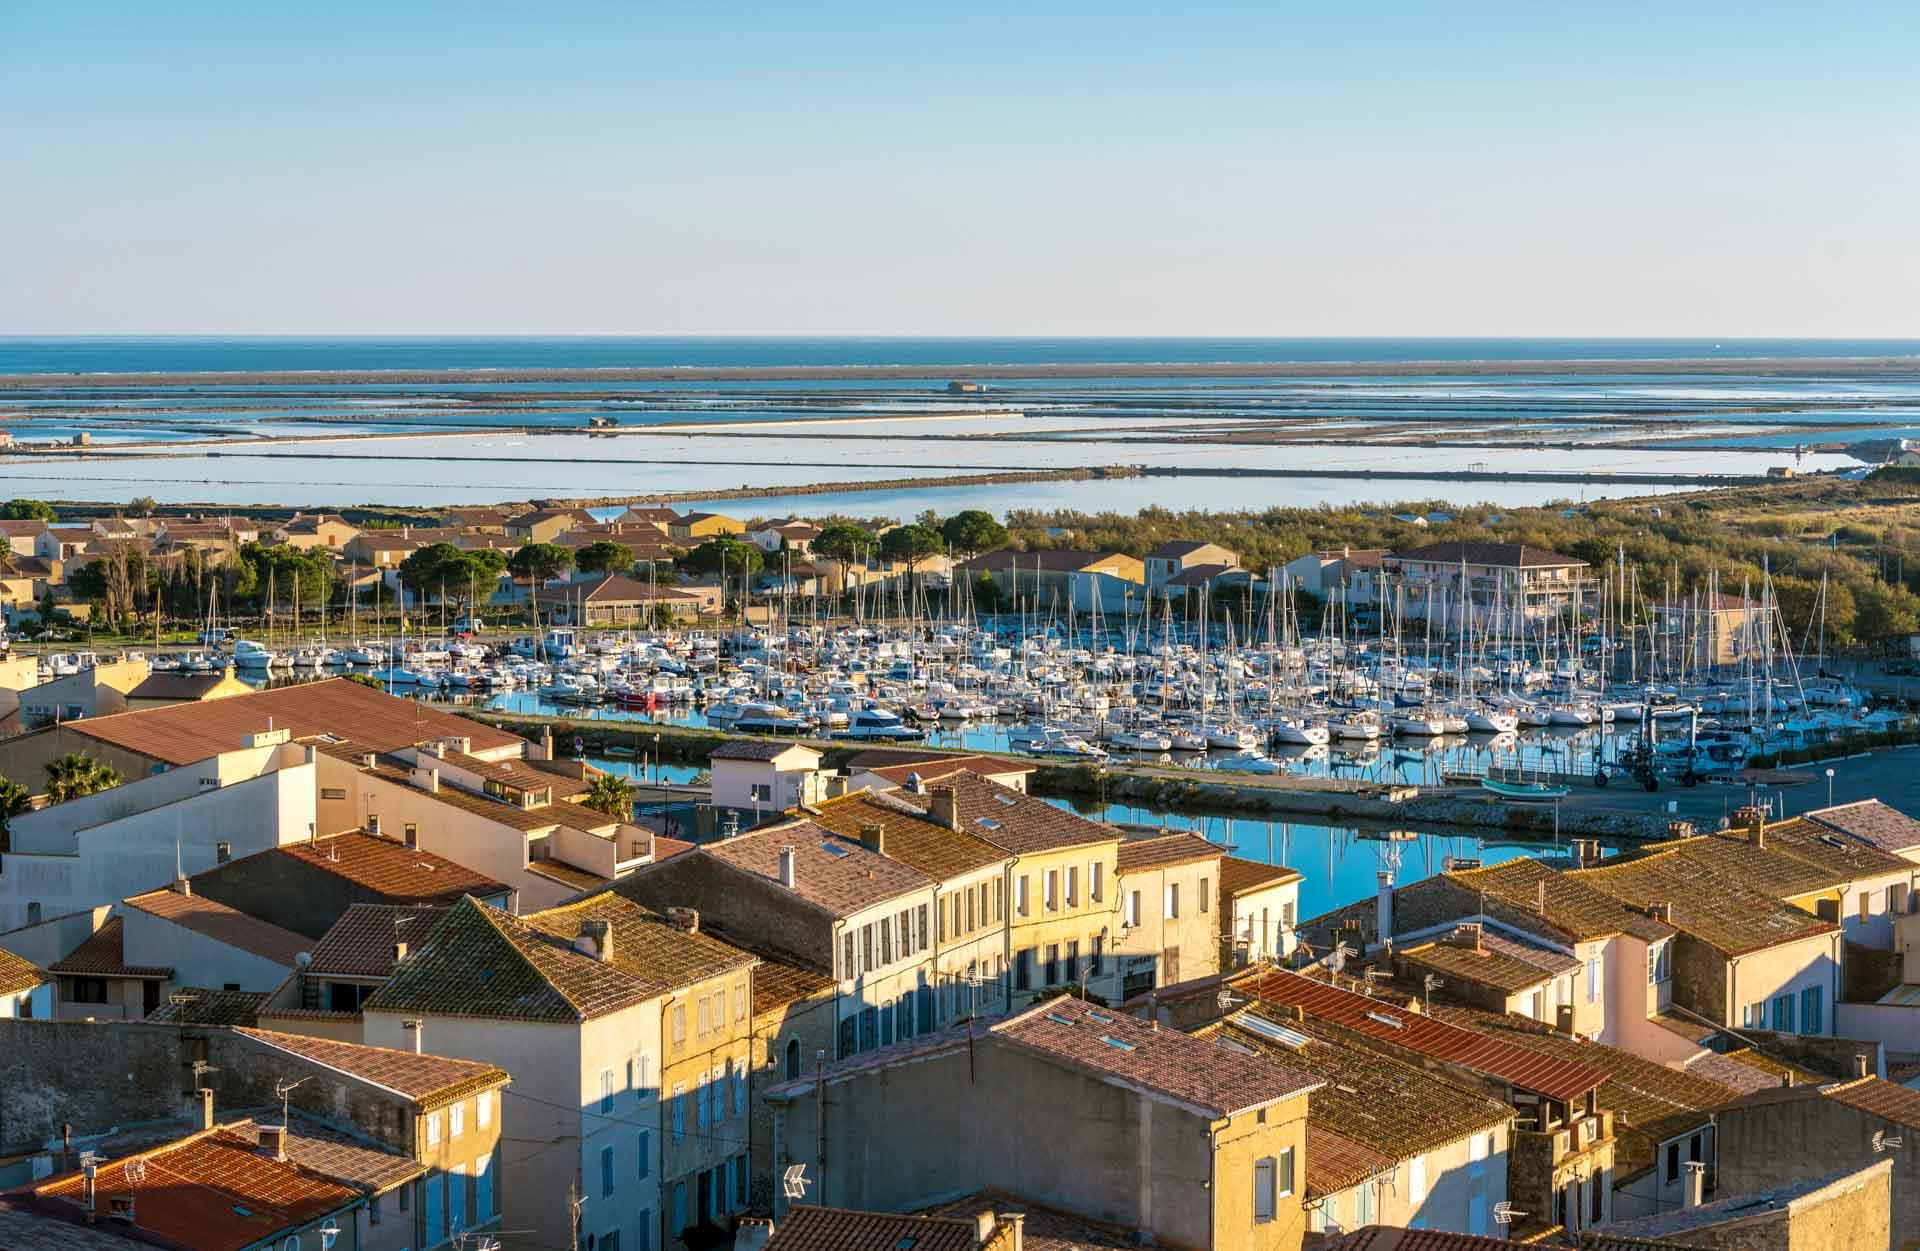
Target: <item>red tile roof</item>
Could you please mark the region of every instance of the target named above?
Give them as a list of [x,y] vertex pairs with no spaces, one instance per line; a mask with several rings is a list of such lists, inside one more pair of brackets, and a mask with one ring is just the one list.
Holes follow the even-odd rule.
[[[293,1163],[280,1162],[260,1153],[254,1141],[219,1127],[132,1157],[145,1163],[146,1181],[133,1185],[118,1162],[98,1170],[95,1186],[96,1205],[105,1212],[114,1198],[135,1196],[138,1225],[179,1245],[206,1251],[235,1251],[257,1245],[360,1203],[360,1192]],[[76,1173],[43,1183],[32,1190],[36,1203],[49,1200],[79,1207],[85,1180]]]
[[1321,1085],[1320,1078],[1265,1057],[1239,1054],[1172,1029],[1163,1029],[1124,1012],[1106,1010],[1074,997],[1048,1000],[991,1028],[994,1038],[1076,1069],[1091,1071],[1119,1084],[1166,1098],[1216,1119],[1307,1093]]
[[1263,888],[1300,880],[1303,875],[1296,870],[1282,865],[1269,864],[1240,857],[1223,856],[1220,868],[1220,889],[1224,897],[1231,898]]
[[917,758],[891,763],[877,761],[864,763],[868,757],[881,755],[876,752],[863,752],[848,762],[848,769],[873,773],[897,785],[906,786],[911,775],[918,773],[924,781],[930,781],[956,771],[965,770],[985,776],[1032,773],[1038,766],[985,755],[963,755],[916,753]]
[[115,916],[61,960],[50,966],[49,972],[56,974],[101,977],[130,977],[164,979],[170,977],[173,970],[167,966],[127,966],[124,957],[124,925],[121,917]]
[[1310,1197],[1325,1196],[1351,1187],[1373,1176],[1393,1169],[1396,1163],[1391,1157],[1320,1126],[1310,1119],[1307,1125],[1305,1163],[1306,1183]]
[[437,906],[357,903],[349,907],[313,948],[308,975],[372,979],[386,978],[394,967],[396,943],[404,943],[417,951],[447,911]]
[[271,960],[288,968],[294,967],[298,954],[311,949],[313,943],[305,937],[203,896],[182,894],[168,887],[125,899],[124,905],[237,949]]
[[233,1031],[271,1049],[361,1080],[407,1098],[424,1109],[441,1106],[477,1092],[505,1084],[511,1079],[504,1070],[479,1062],[255,1028],[237,1028]]
[[31,990],[47,981],[47,975],[34,965],[10,952],[0,950],[0,994],[11,995]]
[[389,900],[450,904],[465,894],[487,897],[505,894],[509,887],[446,858],[427,851],[407,848],[401,841],[361,831],[352,831],[306,843],[286,845],[267,854],[281,854],[352,882]]
[[245,737],[274,728],[288,730],[295,739],[329,734],[352,741],[360,750],[379,753],[441,737],[469,737],[478,752],[523,746],[525,740],[475,721],[444,713],[415,700],[395,697],[341,677],[214,700],[149,709],[65,723],[65,730],[170,764],[185,765],[240,748]]
[[975,1251],[976,1227],[972,1221],[797,1205],[792,1207],[765,1245],[767,1251],[893,1251],[904,1246],[916,1251]]
[[1126,840],[1121,843],[1117,852],[1117,871],[1122,874],[1152,870],[1205,861],[1220,860],[1224,855],[1223,849],[1197,834],[1181,831],[1153,837]]
[[1602,1086],[1607,1074],[1587,1065],[1543,1056],[1513,1044],[1472,1032],[1283,970],[1270,970],[1234,982],[1237,989],[1270,1002],[1299,1006],[1308,1014],[1405,1049],[1499,1079],[1515,1087],[1569,1102]]
[[1823,1096],[1853,1108],[1920,1130],[1920,1092],[1876,1077],[1869,1077],[1822,1088]]

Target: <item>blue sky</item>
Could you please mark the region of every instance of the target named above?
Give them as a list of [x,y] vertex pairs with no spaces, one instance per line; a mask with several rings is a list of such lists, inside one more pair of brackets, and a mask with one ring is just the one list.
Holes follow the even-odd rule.
[[1920,191],[1919,7],[1911,4],[1209,4],[549,3],[107,4],[0,0],[0,333],[94,332],[1701,335],[1920,336],[1920,251],[1911,222]]

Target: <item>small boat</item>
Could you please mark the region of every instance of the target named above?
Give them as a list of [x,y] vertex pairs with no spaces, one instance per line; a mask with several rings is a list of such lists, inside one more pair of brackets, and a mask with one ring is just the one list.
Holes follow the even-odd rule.
[[1563,785],[1557,785],[1541,782],[1510,782],[1482,777],[1480,784],[1482,788],[1502,798],[1517,801],[1550,801],[1565,798],[1570,794],[1570,787]]

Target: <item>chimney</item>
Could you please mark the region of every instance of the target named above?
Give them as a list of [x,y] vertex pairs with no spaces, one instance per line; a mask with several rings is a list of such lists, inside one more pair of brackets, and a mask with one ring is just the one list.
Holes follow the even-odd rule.
[[921,776],[916,770],[907,774],[904,788],[908,793],[917,794],[925,793]]
[[1870,1059],[1866,1054],[1855,1054],[1853,1058],[1854,1078],[1867,1078],[1870,1074]]
[[1700,1207],[1703,1201],[1704,1178],[1706,1166],[1704,1161],[1688,1161],[1684,1166],[1682,1205],[1684,1209],[1692,1209]]
[[697,909],[686,907],[669,907],[666,912],[668,922],[674,929],[691,934],[699,933],[700,914]]
[[200,1130],[205,1131],[214,1128],[215,1121],[214,1117],[215,1113],[214,1092],[211,1088],[201,1087],[194,1092],[198,1106],[198,1122]]
[[832,773],[824,775],[824,797],[828,799],[840,798],[846,794],[849,780],[844,773]]
[[953,831],[961,829],[955,789],[951,784],[932,788],[928,816],[935,823]]
[[578,934],[574,943],[575,950],[610,964],[613,958],[612,923],[605,919],[584,918],[580,921]]
[[1377,936],[1383,950],[1391,950],[1394,927],[1394,876],[1391,871],[1383,870],[1377,873]]
[[795,886],[796,872],[796,850],[792,845],[782,846],[779,855],[779,881],[782,886],[792,890]]
[[1756,848],[1765,848],[1764,828],[1766,823],[1767,809],[1758,805],[1745,805],[1735,810],[1733,817],[1734,826],[1745,831],[1749,843]]
[[1646,909],[1646,914],[1651,918],[1671,925],[1672,911],[1672,905],[1670,901],[1650,902]]
[[533,759],[547,761],[553,760],[553,738],[551,726],[543,727],[540,741],[534,750]]
[[885,826],[880,823],[867,823],[860,826],[859,836],[861,843],[880,854],[886,855],[886,847]]
[[1668,839],[1679,840],[1693,837],[1696,831],[1692,822],[1684,820],[1675,819],[1667,822],[1666,829]]
[[192,896],[191,880],[187,877],[182,875],[175,878],[171,885],[174,892],[184,896]]
[[1301,1005],[1293,1004],[1283,1004],[1277,1006],[1277,1012],[1282,1021],[1289,1021],[1299,1023],[1304,1023],[1304,1011]]
[[286,1125],[266,1125],[257,1126],[260,1153],[277,1161],[284,1162],[286,1158]]
[[396,965],[402,962],[407,958],[408,952],[408,943],[401,941],[393,944],[393,960]]
[[1569,1038],[1575,1037],[1574,1020],[1574,1008],[1572,1004],[1559,1004],[1556,1008],[1556,1019],[1555,1028],[1557,1032]]
[[748,1216],[740,1219],[736,1228],[733,1245],[735,1251],[761,1251],[771,1238],[775,1227],[772,1221],[765,1218]]
[[1011,1212],[1002,1214],[1011,1231],[1011,1244],[1010,1251],[1023,1251],[1025,1213]]
[[423,1047],[424,1019],[415,1018],[403,1021],[403,1029],[410,1036],[411,1042],[410,1050],[416,1054],[422,1054]]
[[97,1164],[89,1152],[82,1166],[83,1178],[83,1202],[89,1224],[94,1221],[96,1200],[95,1188]]

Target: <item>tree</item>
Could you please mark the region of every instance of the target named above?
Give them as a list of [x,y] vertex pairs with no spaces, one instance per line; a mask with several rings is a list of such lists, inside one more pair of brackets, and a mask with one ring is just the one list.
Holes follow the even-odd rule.
[[964,510],[947,519],[940,527],[940,532],[951,551],[969,558],[1005,547],[1009,541],[1008,530],[988,513],[981,510]]
[[875,547],[875,539],[868,531],[846,523],[837,523],[823,528],[812,544],[813,553],[817,556],[849,563],[861,562]]
[[597,573],[624,573],[633,566],[634,560],[631,550],[621,544],[608,540],[600,540],[581,548],[575,558],[577,568],[582,572]]
[[716,537],[706,541],[683,556],[677,562],[680,568],[695,575],[724,574],[728,576],[758,572],[764,565],[764,553],[756,546],[731,537]]
[[125,544],[114,544],[105,552],[67,575],[69,588],[76,595],[100,607],[102,620],[111,628],[117,629],[133,619],[135,611],[134,587],[147,588],[149,581],[146,557],[139,549]]
[[123,780],[116,770],[88,755],[69,752],[45,765],[48,778],[47,794],[51,802],[59,803],[93,794],[120,785]]
[[516,550],[507,561],[507,568],[520,578],[529,579],[537,583],[547,581],[573,565],[575,556],[569,549],[552,543],[530,543]]
[[1855,591],[1856,614],[1853,631],[1861,641],[1881,645],[1920,631],[1920,599],[1903,589],[1868,582]]
[[880,539],[880,554],[886,559],[906,565],[909,575],[916,573],[919,565],[927,558],[945,551],[945,542],[938,532],[928,527],[917,524],[897,527],[886,532]]
[[152,517],[157,510],[158,506],[157,502],[153,497],[139,496],[130,501],[127,507],[127,515],[138,518],[145,518]]
[[589,808],[608,816],[626,820],[631,819],[634,794],[631,782],[620,774],[602,773],[594,778],[582,802]]
[[423,600],[429,595],[443,595],[448,599],[465,604],[480,596],[491,593],[507,563],[506,556],[493,549],[464,549],[450,543],[436,543],[415,551],[400,564],[399,571],[403,583],[421,595]]
[[9,833],[11,820],[32,810],[31,795],[25,786],[0,776],[0,841]]
[[321,551],[306,551],[285,543],[265,544],[255,542],[242,546],[237,560],[229,568],[228,596],[230,601],[247,601],[269,608],[275,606],[263,604],[270,588],[277,604],[290,604],[297,597],[304,607],[324,603],[330,598],[334,579],[332,560]]
[[0,519],[9,520],[37,520],[50,523],[57,520],[57,511],[49,504],[39,500],[16,498],[0,504]]

